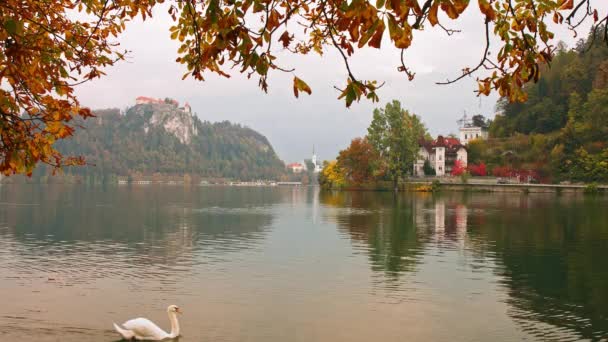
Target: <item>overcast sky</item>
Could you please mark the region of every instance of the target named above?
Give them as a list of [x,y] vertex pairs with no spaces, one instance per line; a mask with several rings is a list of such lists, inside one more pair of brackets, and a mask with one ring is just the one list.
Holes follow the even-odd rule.
[[[131,51],[128,59],[106,70],[108,76],[77,87],[77,93],[82,104],[93,109],[115,107],[123,109],[134,104],[136,96],[171,97],[182,103],[187,101],[202,120],[216,121],[227,120],[253,128],[268,138],[281,159],[287,162],[309,158],[314,144],[320,159],[332,159],[356,137],[364,135],[371,120],[373,109],[393,99],[399,100],[405,108],[419,115],[433,135],[457,133],[457,121],[465,110],[471,115],[479,113],[493,118],[497,95],[477,97],[474,92],[476,85],[473,78],[464,79],[454,85],[442,86],[435,83],[458,75],[463,67],[472,66],[479,62],[484,46],[483,21],[474,3],[456,22],[440,17],[446,26],[463,31],[449,37],[441,30],[429,28],[424,32],[415,32],[413,45],[406,53],[406,62],[417,75],[410,83],[403,73],[396,72],[399,62],[399,51],[393,48],[385,35],[382,50],[368,49],[359,52],[351,59],[354,72],[359,79],[375,79],[387,82],[380,92],[380,103],[365,101],[353,104],[349,110],[341,100],[337,100],[338,93],[332,86],[343,85],[346,78],[345,68],[336,51],[328,47],[323,57],[317,55],[299,56],[281,54],[282,66],[297,68],[295,74],[307,82],[314,90],[311,96],[304,94],[295,100],[292,90],[292,75],[274,71],[269,78],[269,91],[267,95],[257,87],[257,79],[247,79],[236,72],[229,80],[208,73],[205,83],[190,79],[180,80],[186,69],[175,62],[177,43],[170,40],[168,28],[173,24],[163,8],[156,8],[154,17],[145,22],[135,21],[129,24],[125,33],[120,39],[121,47]],[[556,36],[571,46],[575,41],[571,33],[560,27]],[[588,27],[580,31],[586,34]]]

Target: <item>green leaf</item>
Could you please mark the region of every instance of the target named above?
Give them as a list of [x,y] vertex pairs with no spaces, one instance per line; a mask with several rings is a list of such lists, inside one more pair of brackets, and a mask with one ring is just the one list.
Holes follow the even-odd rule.
[[12,20],[13,19],[9,19],[4,22],[4,26],[7,31],[10,35],[15,35],[17,32],[17,25],[16,21]]
[[269,67],[268,62],[263,58],[261,58],[257,61],[256,66],[256,71],[261,75],[266,75]]
[[346,90],[346,105],[348,108],[357,97],[357,92],[353,83],[352,83],[350,84],[349,84]]

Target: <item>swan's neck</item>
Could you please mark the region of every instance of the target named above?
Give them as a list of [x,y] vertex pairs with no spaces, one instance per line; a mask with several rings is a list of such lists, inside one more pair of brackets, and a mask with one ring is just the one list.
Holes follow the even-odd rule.
[[179,324],[176,313],[172,312],[169,312],[168,314],[171,326],[170,338],[174,338],[179,336],[180,334],[180,329]]

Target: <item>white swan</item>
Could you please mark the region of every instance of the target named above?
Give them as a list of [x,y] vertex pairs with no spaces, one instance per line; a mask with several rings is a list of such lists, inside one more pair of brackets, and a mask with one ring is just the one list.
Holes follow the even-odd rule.
[[120,326],[114,323],[114,328],[125,340],[149,340],[158,341],[166,339],[172,339],[178,337],[180,334],[180,329],[177,315],[182,313],[177,305],[170,305],[167,309],[167,311],[171,325],[171,332],[167,333],[151,321],[145,318],[138,318],[127,321]]

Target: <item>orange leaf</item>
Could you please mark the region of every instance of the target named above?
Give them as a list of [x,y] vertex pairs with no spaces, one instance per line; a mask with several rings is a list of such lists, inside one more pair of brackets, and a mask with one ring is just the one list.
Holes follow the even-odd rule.
[[378,48],[378,50],[381,46],[382,37],[385,30],[385,26],[383,21],[380,21],[380,23],[375,32],[368,45],[371,47]]
[[458,18],[459,15],[456,9],[452,3],[448,2],[442,2],[441,5],[441,9],[447,14],[450,19],[454,19]]
[[278,11],[276,10],[272,10],[268,18],[267,26],[267,30],[271,32],[274,28],[279,26],[280,25],[279,18],[280,20],[280,15]]
[[565,0],[559,8],[559,10],[568,10],[573,9],[573,0]]
[[410,8],[412,8],[415,14],[419,16],[422,16],[423,14],[421,9],[419,5],[417,0],[405,0],[405,4]]
[[428,19],[432,26],[435,26],[437,23],[438,25],[438,19],[437,14],[438,16],[438,11],[439,3],[437,2],[435,2],[431,7],[428,14]]
[[284,48],[287,48],[290,44],[293,39],[293,36],[290,36],[287,30],[279,37],[279,40],[283,45]]
[[496,16],[496,14],[494,10],[488,2],[487,0],[479,0],[479,6],[480,10],[486,17],[489,21],[491,21],[495,20]]

